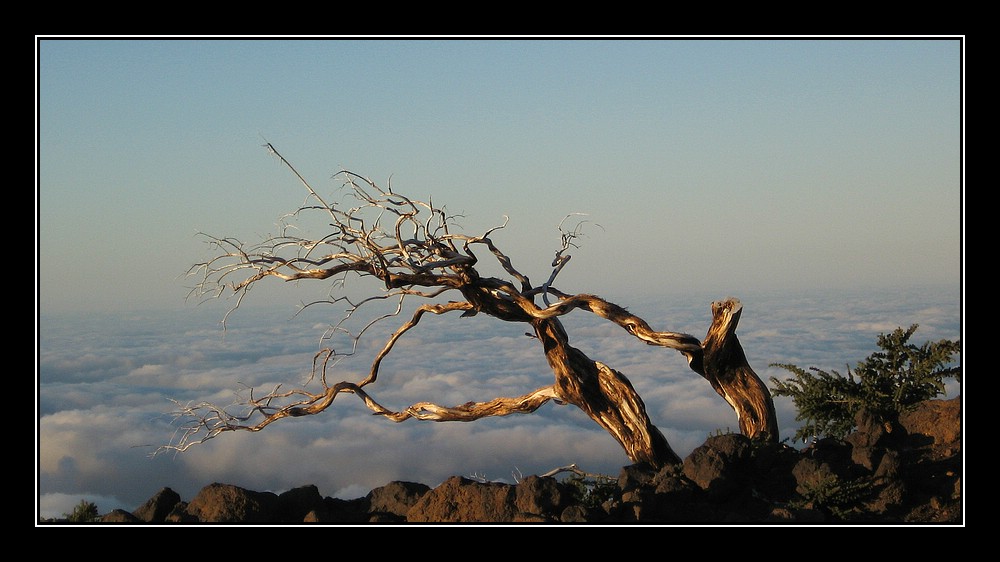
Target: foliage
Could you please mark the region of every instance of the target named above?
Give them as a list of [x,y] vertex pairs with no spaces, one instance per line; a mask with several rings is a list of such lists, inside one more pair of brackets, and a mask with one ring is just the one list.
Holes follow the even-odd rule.
[[836,371],[828,372],[812,367],[807,371],[791,364],[771,364],[789,370],[795,376],[784,381],[771,377],[774,396],[791,396],[797,409],[796,420],[806,423],[796,431],[795,439],[807,440],[812,437],[825,436],[842,438],[854,429],[856,413],[865,408],[879,421],[885,423],[896,419],[900,413],[923,401],[945,394],[944,380],[950,378],[961,381],[961,368],[952,364],[954,355],[961,353],[960,341],[941,340],[937,342],[926,342],[921,347],[907,342],[919,326],[913,323],[908,330],[898,328],[890,334],[880,334],[876,340],[880,350],[857,364],[853,372],[848,366],[846,378]]
[[872,490],[872,482],[866,479],[842,480],[835,475],[831,475],[815,484],[805,484],[801,499],[791,503],[796,507],[806,507],[820,510],[841,518],[847,517],[850,512],[856,510],[857,504]]
[[97,505],[91,502],[82,499],[75,507],[71,514],[64,514],[64,517],[70,522],[84,523],[95,521],[99,515]]
[[564,482],[569,485],[572,492],[573,498],[576,502],[588,508],[598,508],[608,500],[613,498],[618,489],[616,479],[605,476],[600,476],[592,478],[577,474],[565,479]]

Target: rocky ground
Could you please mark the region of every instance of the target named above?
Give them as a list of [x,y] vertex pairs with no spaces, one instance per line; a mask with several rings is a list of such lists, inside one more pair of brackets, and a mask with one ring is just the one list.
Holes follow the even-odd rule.
[[210,484],[188,501],[165,487],[131,513],[120,509],[101,517],[102,524],[167,525],[204,524],[399,524],[403,525],[480,524],[765,524],[833,525],[965,524],[962,504],[961,397],[948,400],[930,400],[887,427],[861,412],[857,419],[858,430],[843,440],[824,439],[800,451],[785,445],[754,443],[738,434],[712,436],[680,464],[655,470],[643,465],[625,466],[616,479],[597,480],[569,472],[544,477],[529,476],[516,484],[481,482],[455,476],[434,488],[415,482],[391,482],[354,501],[324,497],[310,484],[280,494],[253,491],[221,483]]

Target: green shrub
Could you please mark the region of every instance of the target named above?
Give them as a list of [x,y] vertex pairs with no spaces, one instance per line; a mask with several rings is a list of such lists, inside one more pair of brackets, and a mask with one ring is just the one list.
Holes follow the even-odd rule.
[[820,436],[842,438],[854,430],[856,413],[864,407],[883,423],[895,420],[900,413],[923,401],[945,394],[944,380],[950,378],[961,380],[961,366],[950,366],[954,355],[961,353],[960,341],[943,340],[918,346],[907,343],[918,327],[916,323],[906,330],[898,328],[891,334],[878,336],[877,345],[883,351],[876,352],[857,364],[853,372],[848,366],[846,378],[836,371],[828,372],[812,367],[807,371],[790,364],[770,364],[790,371],[795,376],[784,381],[771,377],[773,395],[791,397],[797,409],[796,420],[806,423],[797,430],[794,438],[804,440]]
[[80,503],[75,506],[73,512],[70,514],[64,514],[64,517],[70,522],[75,522],[82,523],[95,521],[98,517],[98,507],[94,503],[81,500]]
[[871,491],[873,487],[871,481],[867,479],[842,480],[834,474],[817,483],[804,485],[804,490],[800,499],[790,502],[793,507],[817,509],[843,519],[859,509],[859,504]]
[[617,480],[607,476],[592,476],[574,475],[563,481],[570,486],[572,497],[576,502],[589,508],[598,508],[606,501],[613,498],[617,491]]

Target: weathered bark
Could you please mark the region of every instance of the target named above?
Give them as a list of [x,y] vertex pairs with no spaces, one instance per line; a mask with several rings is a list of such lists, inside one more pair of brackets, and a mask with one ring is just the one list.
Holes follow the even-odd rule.
[[690,367],[709,381],[715,391],[729,403],[736,412],[741,433],[750,438],[760,438],[775,442],[779,440],[778,424],[771,394],[767,388],[750,366],[735,332],[742,310],[742,303],[737,298],[731,298],[712,303],[713,321],[703,342],[701,353],[687,353]]
[[568,337],[557,317],[535,320],[533,324],[536,334],[543,344],[548,362],[555,376],[556,381],[554,387],[560,400],[575,405],[606,430],[621,444],[632,462],[647,462],[656,467],[679,463],[683,460],[672,450],[664,436],[648,417],[643,402],[630,383],[622,374],[601,363],[592,360],[579,350],[569,345]]
[[544,311],[562,315],[572,308],[587,310],[619,325],[632,335],[650,345],[673,348],[687,356],[691,368],[709,381],[715,391],[733,407],[737,415],[741,433],[751,438],[764,438],[776,442],[780,437],[772,398],[769,391],[750,366],[735,332],[742,309],[740,301],[734,298],[712,303],[713,320],[705,339],[700,343],[693,337],[685,333],[655,331],[643,320],[617,305],[594,295],[560,295],[560,302]]

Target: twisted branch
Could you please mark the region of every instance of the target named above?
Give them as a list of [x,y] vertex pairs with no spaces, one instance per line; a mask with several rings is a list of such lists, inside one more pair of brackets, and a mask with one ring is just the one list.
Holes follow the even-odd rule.
[[[342,317],[325,332],[320,341],[331,339],[335,333],[346,333],[351,340],[347,352],[328,347],[314,355],[312,373],[304,386],[319,384],[318,390],[275,388],[260,398],[252,390],[228,409],[205,403],[178,405],[177,418],[190,420],[177,431],[174,442],[157,450],[182,451],[229,431],[259,431],[279,419],[317,414],[329,408],[340,393],[356,394],[372,412],[390,420],[471,421],[485,417],[532,412],[550,400],[577,405],[622,445],[630,459],[660,466],[681,461],[647,415],[642,401],[625,375],[573,348],[559,318],[579,308],[617,324],[645,344],[675,349],[687,356],[690,367],[724,391],[732,388],[730,372],[732,353],[707,355],[709,347],[690,334],[653,330],[643,319],[595,295],[562,293],[553,283],[570,259],[569,251],[581,235],[581,223],[569,230],[560,222],[561,243],[544,284],[534,287],[490,238],[507,225],[507,220],[477,237],[451,231],[452,215],[428,202],[414,200],[345,169],[334,176],[341,179],[340,189],[358,204],[348,208],[330,204],[268,143],[266,149],[289,168],[309,193],[302,206],[282,218],[280,233],[250,247],[235,239],[204,235],[217,256],[193,266],[188,273],[199,278],[188,297],[217,298],[230,291],[237,299],[225,318],[239,307],[250,288],[270,277],[283,281],[335,279],[335,286],[344,286],[349,276],[375,279],[380,292],[355,303],[343,296],[312,302],[302,307],[343,302],[350,304]],[[376,383],[383,361],[407,332],[416,327],[425,313],[439,315],[460,310],[463,317],[482,313],[504,321],[529,323],[541,343],[556,383],[521,395],[447,407],[420,401],[397,412],[381,405],[363,388]],[[460,299],[421,305],[394,331],[372,361],[366,377],[359,381],[329,382],[332,366],[357,352],[359,339],[375,324],[400,315],[406,298],[437,298],[452,290]],[[366,304],[395,298],[395,311],[375,317],[354,334],[347,324]],[[510,279],[479,276],[474,247],[484,245]],[[329,232],[318,238],[301,237],[296,222],[319,211]],[[722,333],[718,346],[710,339],[711,349],[732,350],[732,330]],[[729,401],[742,417],[742,401]]]

